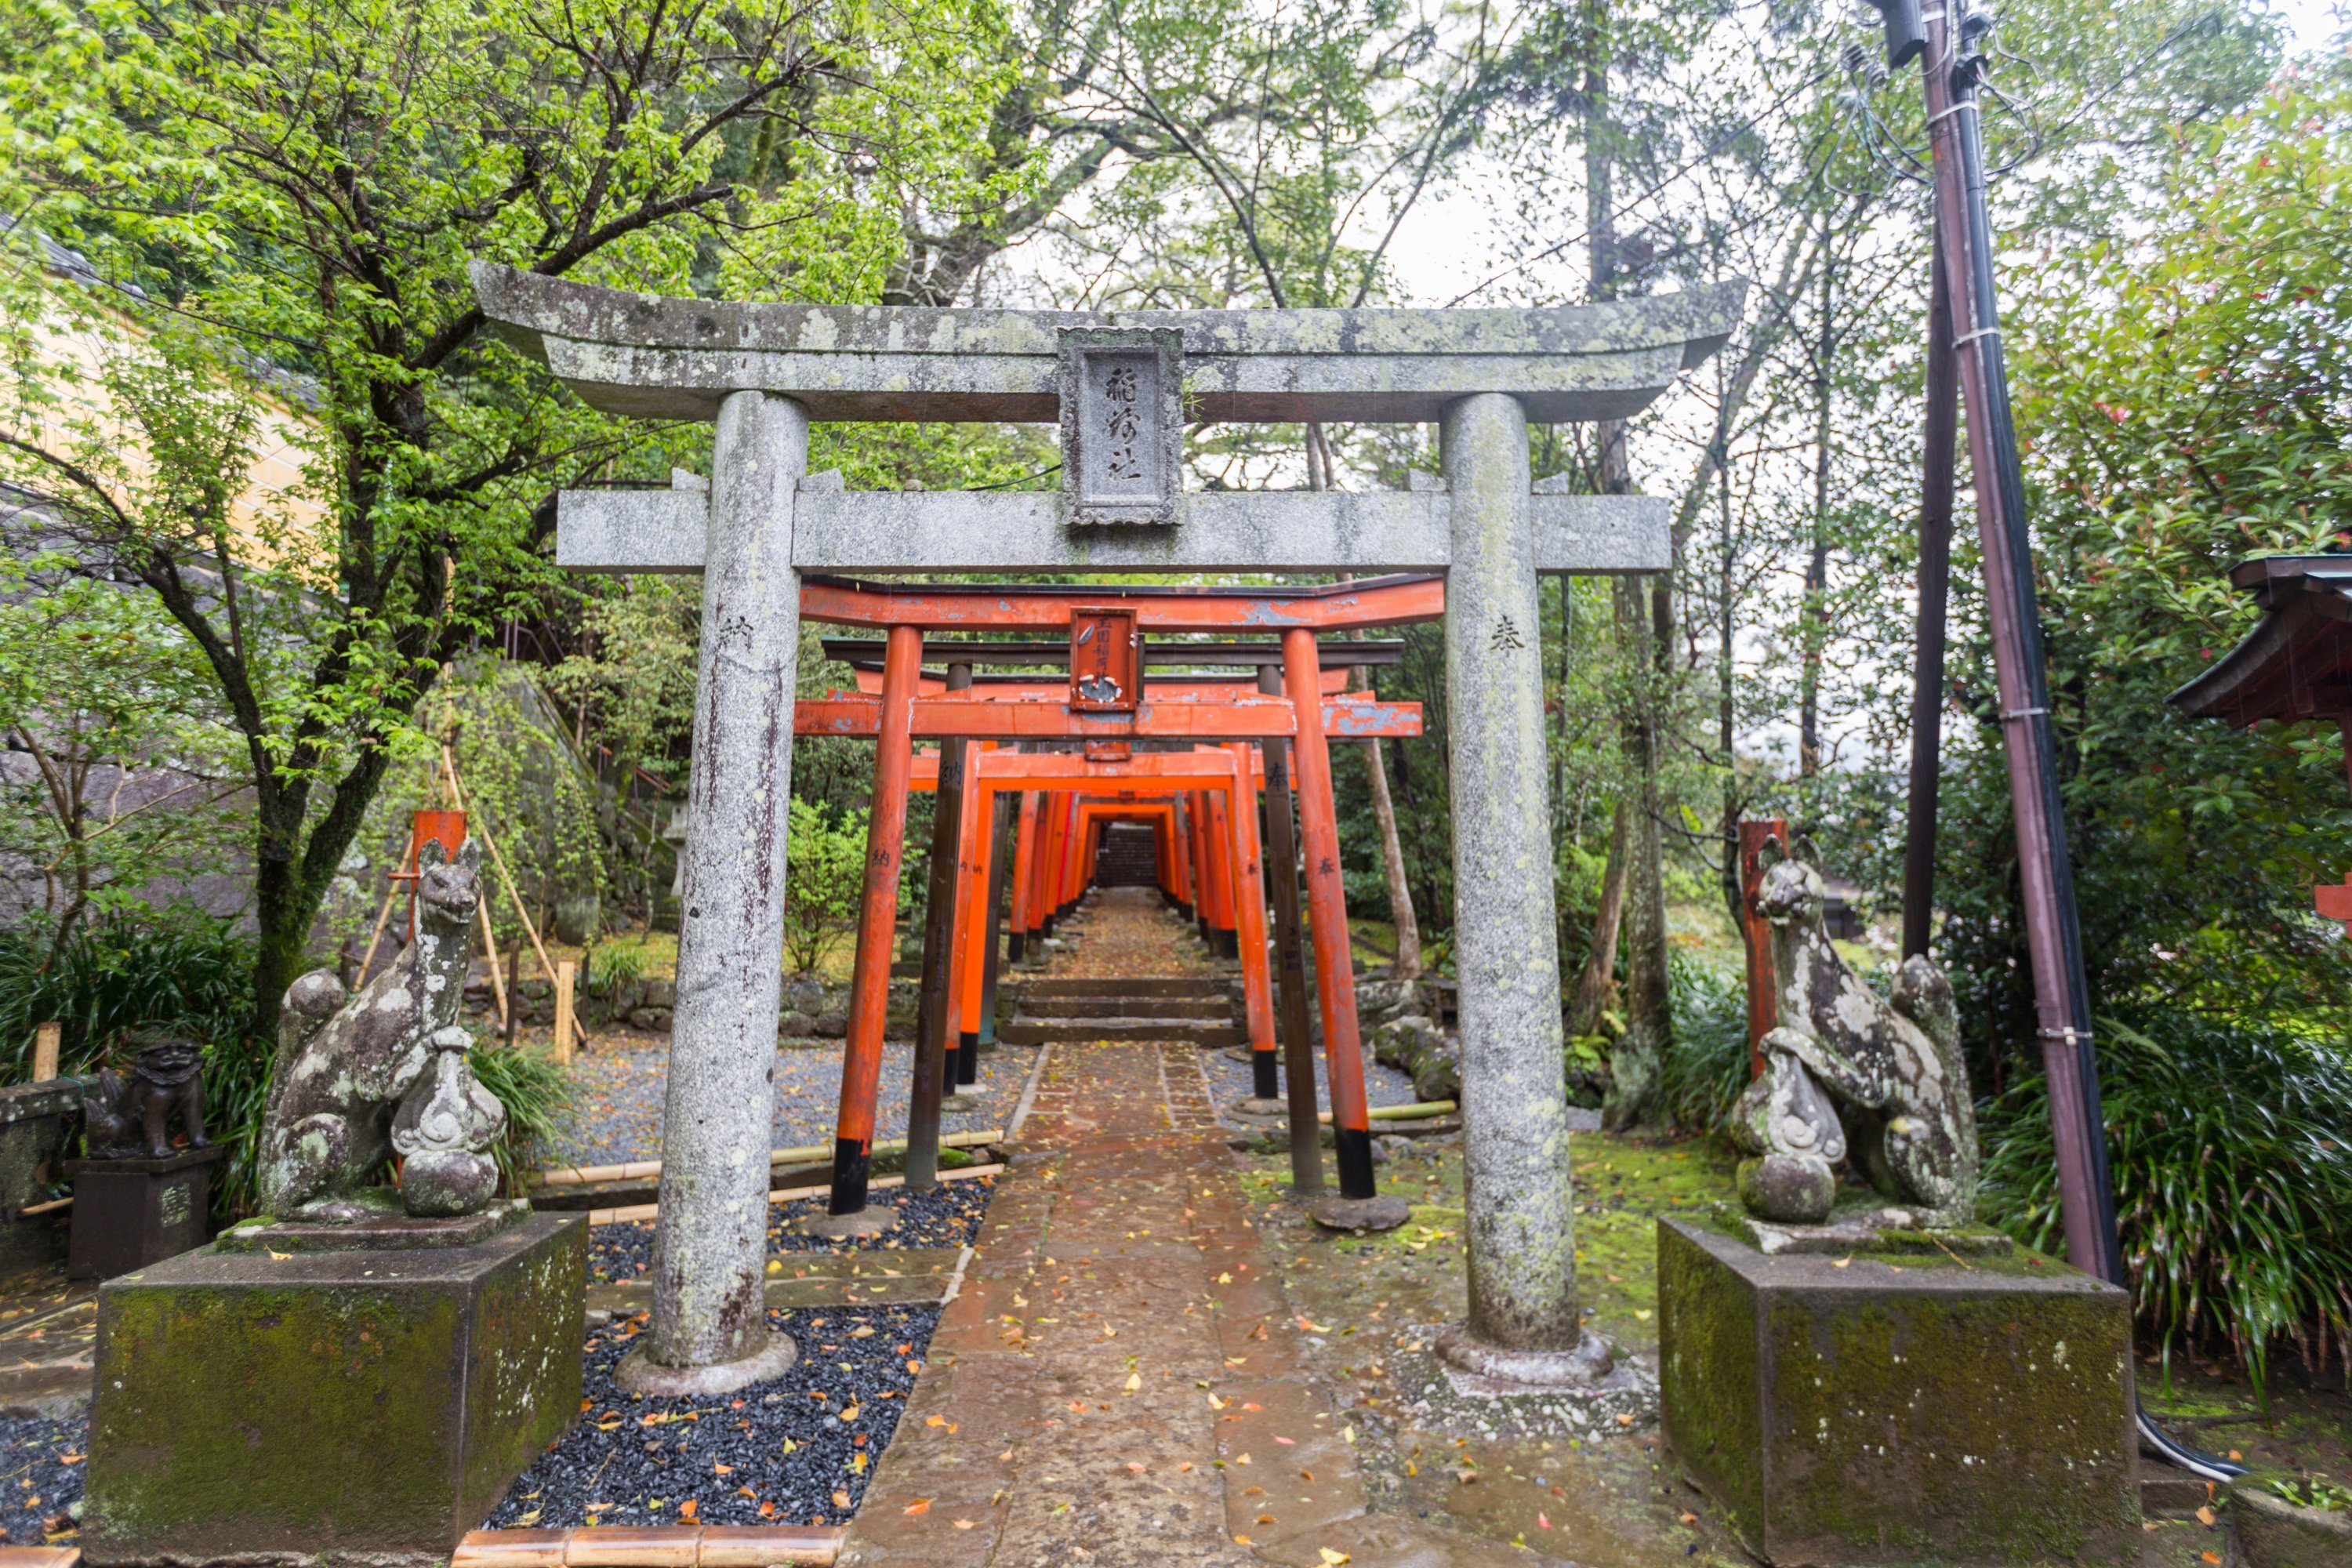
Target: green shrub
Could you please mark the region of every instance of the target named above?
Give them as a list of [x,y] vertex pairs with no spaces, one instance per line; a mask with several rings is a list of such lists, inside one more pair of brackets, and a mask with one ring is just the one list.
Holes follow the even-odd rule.
[[[868,814],[863,809],[831,812],[796,795],[790,803],[783,951],[794,973],[813,973],[845,935],[861,905]],[[906,882],[914,886],[923,879],[909,877]]]
[[[134,908],[110,911],[78,927],[60,945],[38,918],[0,930],[0,1077],[19,1083],[29,1075],[34,1026],[53,1020],[64,1024],[59,1070],[68,1077],[94,1075],[100,1066],[121,1065],[113,1051],[119,1032],[134,1027],[158,1028],[205,1043],[205,1102],[208,1134],[230,1151],[215,1192],[215,1218],[224,1220],[253,1212],[255,1153],[275,1056],[275,1041],[246,1036],[254,961],[253,940],[227,921],[185,907],[157,910]],[[519,1191],[517,1173],[560,1128],[570,1100],[565,1071],[537,1054],[476,1048],[470,1058],[478,1075],[508,1109],[509,1131],[495,1152],[511,1190]]]
[[647,944],[641,937],[609,941],[595,945],[587,954],[587,984],[591,994],[608,1001],[643,977],[650,963]]
[[[2340,1357],[2352,1324],[2352,1059],[2339,1044],[2243,1024],[2177,1015],[2143,1030],[2105,1020],[2098,1033],[2102,1094],[2124,1250],[2138,1319],[2169,1357],[2175,1345],[2228,1345],[2262,1387],[2273,1342],[2284,1338],[2322,1365],[2332,1338]],[[2031,1247],[2063,1250],[2046,1086],[2038,1076],[2021,1081],[1980,1110],[1985,1157],[1982,1215]]]
[[1672,1037],[1662,1057],[1659,1084],[1660,1107],[1673,1125],[1690,1132],[1719,1133],[1734,1102],[1750,1080],[1744,974],[1725,971],[1676,949],[1669,953]]
[[155,1027],[198,1041],[205,1046],[205,1105],[208,1134],[230,1152],[215,1187],[215,1215],[226,1218],[249,1210],[254,1186],[254,1152],[274,1056],[274,1042],[247,1037],[255,957],[253,941],[228,922],[184,905],[157,910],[132,905],[110,910],[72,930],[59,944],[47,922],[37,917],[0,931],[0,1070],[11,1083],[29,1078],[34,1028],[41,1022],[61,1022],[60,1073],[85,1077],[118,1061],[115,1046],[121,1030]]
[[539,1155],[568,1124],[572,1103],[570,1073],[548,1056],[537,1051],[490,1047],[478,1043],[467,1057],[473,1075],[505,1106],[507,1128],[492,1152],[498,1162],[506,1193],[522,1195],[529,1173],[538,1163]]
[[50,922],[37,916],[0,931],[0,1077],[21,1082],[29,1075],[35,1026],[45,1021],[64,1024],[59,1069],[69,1077],[96,1071],[122,1027],[152,1026],[207,1042],[227,1038],[245,1027],[249,1016],[254,955],[252,942],[227,922],[184,906],[158,911],[136,908],[109,910],[79,925],[58,944]]

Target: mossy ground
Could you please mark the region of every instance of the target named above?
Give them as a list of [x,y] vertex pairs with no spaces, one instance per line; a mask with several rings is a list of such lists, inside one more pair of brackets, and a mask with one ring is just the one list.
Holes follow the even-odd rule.
[[[1712,1520],[1712,1507],[1661,1460],[1655,1429],[1639,1428],[1620,1440],[1589,1445],[1468,1441],[1402,1425],[1367,1451],[1368,1471],[1390,1505],[1591,1568],[1748,1568],[1751,1561]],[[1459,1319],[1465,1310],[1460,1152],[1424,1145],[1380,1169],[1381,1187],[1413,1205],[1410,1223],[1382,1237],[1333,1237],[1305,1223],[1285,1201],[1289,1172],[1284,1156],[1253,1157],[1243,1175],[1295,1307],[1330,1330],[1317,1355],[1344,1407],[1382,1409],[1391,1397],[1380,1365],[1398,1327]],[[1655,1217],[1693,1213],[1731,1197],[1734,1156],[1711,1141],[1628,1138],[1596,1133],[1574,1135],[1580,1287],[1590,1324],[1640,1358],[1657,1353]],[[2221,1367],[2177,1361],[2168,1398],[2157,1364],[2141,1366],[2142,1387],[2154,1408],[2196,1421],[2183,1436],[2273,1464],[2352,1477],[2352,1407],[2337,1371],[2318,1384],[2283,1363],[2274,1377],[2270,1418],[2261,1418],[2251,1385]],[[2150,1520],[2144,1532],[2142,1568],[2210,1568],[2231,1560],[2225,1517],[2210,1527],[2197,1518]]]
[[[1368,1422],[1367,1472],[1390,1505],[1590,1568],[1734,1568],[1749,1561],[1709,1519],[1709,1506],[1664,1466],[1654,1427],[1636,1427],[1619,1439],[1596,1443],[1478,1441],[1402,1425],[1391,1434]],[[1329,1330],[1317,1356],[1344,1406],[1380,1412],[1392,1400],[1381,1361],[1400,1328],[1460,1318],[1464,1311],[1460,1152],[1424,1145],[1381,1168],[1381,1187],[1413,1205],[1410,1223],[1383,1236],[1328,1236],[1305,1222],[1283,1199],[1289,1179],[1286,1157],[1254,1158],[1242,1182],[1261,1206],[1264,1235],[1285,1270],[1285,1288],[1296,1308]],[[1704,1141],[1664,1142],[1578,1133],[1571,1145],[1579,1180],[1576,1240],[1588,1322],[1637,1357],[1654,1358],[1657,1345],[1654,1216],[1703,1206],[1730,1194],[1731,1159]]]

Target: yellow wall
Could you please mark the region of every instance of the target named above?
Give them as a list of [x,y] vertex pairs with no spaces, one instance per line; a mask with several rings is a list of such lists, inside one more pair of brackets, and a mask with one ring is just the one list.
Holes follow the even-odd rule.
[[[68,454],[86,440],[89,426],[102,430],[121,461],[119,479],[134,485],[144,472],[140,428],[112,409],[103,370],[108,357],[147,335],[138,321],[115,308],[93,308],[88,296],[96,286],[47,273],[42,279],[40,315],[30,324],[25,347],[45,367],[70,368],[75,384],[60,374],[51,381],[65,395],[66,407],[47,414],[37,438],[44,445]],[[329,512],[316,493],[305,489],[304,471],[325,447],[316,420],[291,401],[255,391],[247,383],[238,389],[254,403],[246,486],[231,506],[231,528],[257,561],[304,550],[314,541],[325,547],[320,531]],[[330,565],[332,552],[324,552],[320,563]]]

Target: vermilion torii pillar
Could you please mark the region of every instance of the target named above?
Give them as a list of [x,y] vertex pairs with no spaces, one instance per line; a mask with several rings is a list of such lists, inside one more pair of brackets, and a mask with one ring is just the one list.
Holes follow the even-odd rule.
[[[1321,966],[1345,978],[1321,987],[1335,1128],[1342,1151],[1339,1190],[1318,1212],[1350,1227],[1402,1222],[1402,1201],[1378,1197],[1372,1173],[1344,901],[1337,865],[1337,835],[1323,737],[1328,731],[1356,738],[1418,733],[1418,705],[1383,704],[1363,694],[1325,694],[1313,631],[1433,620],[1444,609],[1443,585],[1433,577],[1396,577],[1335,588],[1076,588],[982,584],[908,586],[812,579],[803,588],[803,612],[814,618],[889,628],[878,697],[837,695],[798,702],[793,721],[800,733],[877,736],[878,755],[866,892],[855,975],[887,974],[896,901],[876,881],[877,867],[898,864],[916,735],[1166,742],[1177,739],[1285,737],[1323,763],[1318,784],[1302,773],[1301,809],[1310,842],[1328,845],[1325,868],[1309,868],[1309,910]],[[1269,700],[1245,682],[1172,681],[1165,697],[1148,686],[1129,713],[1090,714],[1024,681],[921,694],[920,627],[983,628],[1073,625],[1113,598],[1143,632],[1193,633],[1234,626],[1285,626],[1286,695]],[[1265,963],[1263,882],[1256,846],[1254,770],[1246,828],[1217,804],[1244,787],[1243,752],[1213,750],[1206,762],[1169,761],[1169,753],[1107,765],[1061,754],[1089,783],[1116,773],[1150,776],[1164,764],[1198,776],[1159,773],[1196,801],[1195,864],[1227,927],[1239,923],[1255,940],[1244,966],[1256,973],[1255,1037],[1270,1075],[1275,1045]],[[854,990],[829,1214],[803,1224],[824,1235],[886,1226],[892,1216],[866,1204],[886,996]],[[1066,910],[1086,888],[1100,815],[1075,790],[1046,814],[1057,826],[1038,868],[1053,909]],[[1019,765],[1002,751],[982,754],[975,779]],[[960,658],[982,658],[986,644],[956,643]],[[1250,900],[1236,893],[1244,867],[1251,871]]]
[[[1585,1377],[1570,1230],[1556,960],[1511,966],[1551,947],[1547,781],[1522,744],[1541,730],[1533,578],[1541,572],[1651,573],[1672,563],[1665,502],[1653,498],[1536,493],[1528,484],[1526,424],[1630,418],[1722,344],[1738,321],[1746,285],[1555,310],[1202,311],[1108,314],[819,306],[656,299],[476,263],[472,279],[486,321],[593,407],[622,415],[719,421],[711,483],[666,491],[567,491],[558,505],[557,562],[571,570],[709,572],[686,881],[704,900],[680,931],[681,997],[664,1123],[665,1187],[646,1361],[714,1387],[759,1376],[743,1325],[756,1323],[763,1233],[751,1210],[769,1110],[730,1058],[774,1034],[782,929],[768,901],[782,877],[783,715],[745,699],[788,670],[801,608],[789,574],[1458,574],[1468,579],[1447,627],[1448,686],[1482,721],[1452,729],[1456,844],[1457,960],[1462,966],[1471,1312],[1456,1347],[1505,1353],[1494,1365],[1533,1379]],[[799,471],[803,446],[721,408],[774,408],[778,426],[813,420],[1062,421],[1061,491],[858,493]],[[1181,433],[1190,422],[1444,422],[1447,486],[1438,490],[1184,493]],[[745,574],[742,541],[754,532],[775,570]],[[775,744],[744,746],[736,731],[755,714]],[[1471,1002],[1472,975],[1506,980],[1492,1002]],[[1302,783],[1314,740],[1297,744]]]

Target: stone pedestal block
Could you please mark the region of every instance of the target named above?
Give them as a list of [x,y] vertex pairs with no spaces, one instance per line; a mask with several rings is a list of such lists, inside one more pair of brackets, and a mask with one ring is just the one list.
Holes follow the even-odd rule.
[[224,1145],[183,1149],[165,1158],[130,1157],[68,1161],[65,1165],[75,1187],[67,1274],[71,1279],[107,1279],[202,1247],[206,1238],[213,1167],[226,1156]]
[[436,1249],[272,1254],[205,1248],[107,1282],[101,1290],[82,1546],[92,1563],[351,1562],[381,1564],[443,1563],[530,1462],[565,1430],[579,1410],[587,1225],[583,1215],[535,1215],[480,1244]]
[[1975,1258],[1762,1253],[1700,1224],[1663,1219],[1658,1231],[1663,1424],[1675,1460],[1715,1500],[1745,1547],[1778,1568],[1789,1565],[2137,1564],[2140,1542],[2127,1297],[2060,1263],[2028,1254]]
[[84,1079],[54,1079],[0,1088],[0,1276],[52,1264],[66,1251],[68,1219],[65,1213],[53,1210],[27,1216],[23,1210],[46,1199],[68,1124],[79,1115],[81,1096],[91,1086]]

